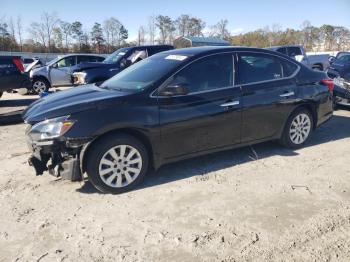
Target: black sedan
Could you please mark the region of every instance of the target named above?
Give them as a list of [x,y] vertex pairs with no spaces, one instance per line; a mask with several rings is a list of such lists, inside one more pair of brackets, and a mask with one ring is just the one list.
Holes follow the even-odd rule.
[[313,71],[303,65],[280,53],[261,49],[236,47],[204,47],[173,50],[157,54],[130,67],[100,85],[88,85],[48,96],[32,104],[24,113],[24,120],[29,125],[26,134],[30,148],[33,152],[30,162],[34,167],[38,175],[49,169],[52,174],[79,181],[85,172],[94,186],[102,192],[120,193],[134,188],[145,176],[150,168],[156,169],[164,164],[208,153],[235,148],[271,140],[279,140],[282,145],[291,148],[299,148],[307,142],[314,130],[332,116],[332,101],[333,81],[327,77],[325,73]]

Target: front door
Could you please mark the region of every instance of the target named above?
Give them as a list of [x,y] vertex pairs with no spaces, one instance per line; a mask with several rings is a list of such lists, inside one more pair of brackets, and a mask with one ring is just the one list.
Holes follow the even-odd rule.
[[159,105],[162,145],[162,153],[165,158],[170,158],[212,149],[219,148],[239,143],[241,132],[241,103],[240,105],[241,92],[240,88],[234,86],[233,54],[217,54],[197,60],[186,67],[176,74],[167,85],[184,85],[188,90],[189,94],[169,97],[158,97]]
[[71,85],[71,71],[72,67],[76,65],[76,56],[70,56],[60,59],[57,63],[50,67],[50,72],[49,74],[52,87],[53,86],[58,86]]

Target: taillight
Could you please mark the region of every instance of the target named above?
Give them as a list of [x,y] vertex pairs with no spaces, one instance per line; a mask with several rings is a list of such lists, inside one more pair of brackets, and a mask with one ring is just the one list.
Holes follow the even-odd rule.
[[25,71],[24,68],[22,61],[20,58],[15,58],[14,57],[13,62],[16,66],[19,71],[23,73]]
[[322,80],[321,82],[326,85],[327,85],[328,88],[330,92],[333,92],[334,88],[334,83],[332,79],[324,79],[326,80]]

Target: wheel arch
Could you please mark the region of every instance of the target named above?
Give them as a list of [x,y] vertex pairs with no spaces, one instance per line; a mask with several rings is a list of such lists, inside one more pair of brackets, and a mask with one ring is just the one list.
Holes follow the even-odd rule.
[[311,103],[304,103],[299,105],[290,113],[289,117],[295,112],[300,109],[303,108],[307,109],[311,114],[313,119],[313,129],[316,129],[317,125],[318,117],[317,112],[317,108],[316,104],[309,102]]
[[303,103],[298,105],[289,113],[288,117],[284,121],[282,129],[280,131],[279,137],[281,137],[282,136],[288,122],[288,121],[290,118],[296,111],[301,109],[304,108],[310,112],[312,116],[313,124],[313,129],[314,131],[317,126],[318,117],[317,112],[317,108],[316,104],[315,104],[311,102],[307,103]]
[[46,81],[49,85],[50,88],[51,86],[51,84],[47,77],[43,75],[34,75],[33,78],[32,83],[33,85],[35,80],[39,80],[41,79]]
[[313,69],[318,68],[323,71],[324,69],[324,65],[321,63],[314,63],[312,66]]
[[141,142],[145,147],[147,151],[149,158],[150,167],[154,167],[155,166],[154,161],[154,151],[152,145],[148,136],[146,135],[141,131],[135,128],[121,128],[119,129],[111,130],[102,134],[101,134],[84,146],[80,154],[80,167],[83,174],[86,170],[86,163],[87,155],[89,154],[90,150],[93,150],[94,145],[100,141],[100,140],[105,138],[109,136],[115,136],[113,135],[123,134],[131,136],[135,138]]

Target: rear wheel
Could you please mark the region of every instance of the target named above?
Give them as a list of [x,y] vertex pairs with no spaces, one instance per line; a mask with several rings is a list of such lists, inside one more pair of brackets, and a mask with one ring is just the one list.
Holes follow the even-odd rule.
[[86,169],[90,182],[100,191],[106,193],[122,193],[131,190],[139,183],[140,183],[146,174],[148,169],[148,159],[149,159],[147,151],[143,144],[133,137],[128,135],[118,134],[120,135],[109,136],[97,142],[88,152]]
[[289,118],[284,129],[282,137],[280,141],[282,145],[291,148],[299,148],[303,146],[307,142],[310,137],[312,133],[314,124],[313,122],[313,118],[309,110],[302,108],[293,113]]
[[43,92],[47,92],[49,90],[50,86],[49,82],[46,79],[40,78],[36,79],[33,82],[32,88],[34,93],[39,95],[43,93]]

